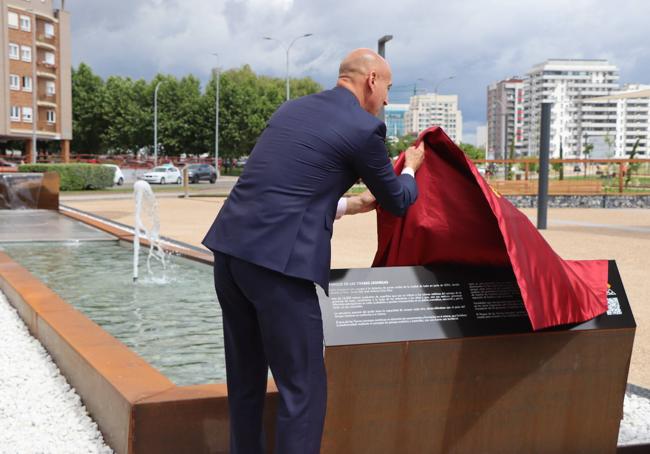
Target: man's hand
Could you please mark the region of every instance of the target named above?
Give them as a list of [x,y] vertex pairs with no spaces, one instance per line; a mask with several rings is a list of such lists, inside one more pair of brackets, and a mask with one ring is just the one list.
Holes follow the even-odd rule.
[[352,196],[347,199],[347,208],[345,214],[348,215],[363,213],[371,211],[375,209],[377,204],[375,198],[369,190],[368,190],[357,196]]
[[405,167],[409,167],[416,171],[418,170],[422,163],[424,159],[424,145],[422,141],[419,146],[415,147],[411,146],[405,152]]

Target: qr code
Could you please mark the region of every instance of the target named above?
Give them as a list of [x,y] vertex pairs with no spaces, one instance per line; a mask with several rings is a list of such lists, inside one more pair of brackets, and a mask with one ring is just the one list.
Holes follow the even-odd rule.
[[622,311],[617,297],[612,297],[614,298],[607,298],[608,302],[608,306],[607,315],[621,315]]

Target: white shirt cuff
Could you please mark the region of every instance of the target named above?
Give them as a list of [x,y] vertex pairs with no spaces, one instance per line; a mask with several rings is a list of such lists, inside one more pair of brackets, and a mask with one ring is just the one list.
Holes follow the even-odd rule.
[[413,178],[415,175],[415,171],[410,167],[404,167],[401,173],[402,174],[407,174],[412,176]]
[[337,206],[336,214],[335,219],[339,219],[346,213],[347,207],[347,198],[344,197],[339,199]]

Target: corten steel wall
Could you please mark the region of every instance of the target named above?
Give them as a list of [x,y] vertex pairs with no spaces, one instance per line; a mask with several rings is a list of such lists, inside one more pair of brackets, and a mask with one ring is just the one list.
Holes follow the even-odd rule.
[[[28,326],[31,333],[43,344],[72,386],[76,388],[89,412],[98,424],[108,444],[118,453],[204,453],[225,453],[229,451],[227,393],[225,384],[212,384],[178,387],[136,354],[63,300],[25,269],[13,261],[5,253],[0,253],[0,288]],[[265,413],[268,450],[273,449],[277,391],[270,381]]]
[[596,331],[567,331],[426,341],[333,347],[327,348],[328,390],[328,410],[321,453],[357,453],[390,454],[395,453],[591,453],[615,453],[635,329],[614,329]]

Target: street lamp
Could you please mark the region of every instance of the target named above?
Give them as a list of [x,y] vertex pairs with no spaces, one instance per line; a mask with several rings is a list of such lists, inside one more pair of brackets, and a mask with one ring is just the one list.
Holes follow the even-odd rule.
[[[383,58],[385,58],[385,44],[393,38],[393,35],[383,35],[378,41],[378,54]],[[380,120],[384,121],[385,119],[385,110],[383,105],[382,105],[378,116]]]
[[217,67],[213,70],[215,75],[216,83],[215,108],[215,161],[216,175],[218,179],[220,177],[219,154],[219,117],[220,75],[219,61],[218,60],[219,56],[217,52],[212,54],[217,58]]
[[385,44],[389,41],[393,39],[393,35],[383,35],[378,41],[378,54],[383,58],[385,58]]
[[[312,33],[308,33],[299,36],[293,39],[290,44],[286,48],[286,100],[289,101],[290,99],[290,88],[289,67],[289,58],[290,50],[294,43],[299,39],[309,37],[314,35]],[[267,40],[277,41],[284,46],[283,42],[273,37],[266,36],[262,39]]]
[[155,85],[154,96],[154,167],[157,166],[158,152],[158,117],[157,113],[158,113],[157,101],[158,97],[158,93],[160,85],[164,82],[160,81]]

